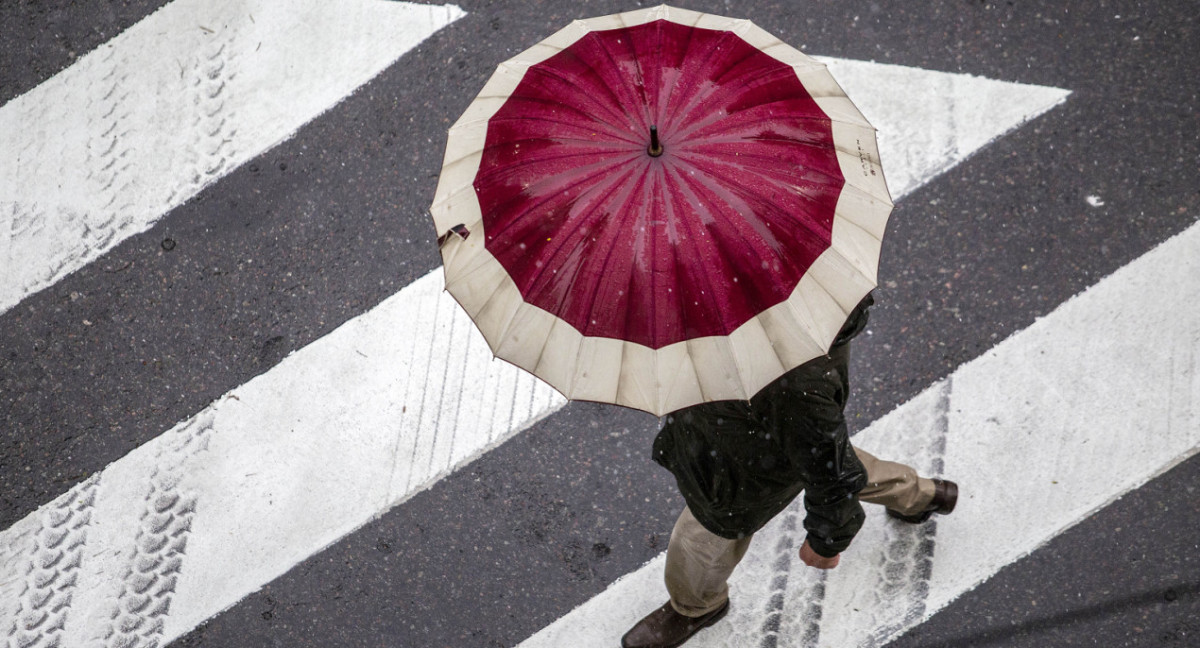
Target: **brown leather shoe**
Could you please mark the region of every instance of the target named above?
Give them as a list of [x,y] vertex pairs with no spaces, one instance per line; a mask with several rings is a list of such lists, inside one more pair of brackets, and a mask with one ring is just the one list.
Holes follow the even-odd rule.
[[705,615],[698,617],[688,617],[676,612],[669,602],[645,617],[622,637],[622,648],[675,648],[681,645],[700,630],[717,622],[728,612],[729,604],[728,599],[723,606]]
[[948,514],[954,510],[958,497],[958,488],[956,482],[938,479],[933,479],[935,486],[935,494],[930,504],[924,511],[909,515],[903,515],[891,509],[887,510],[888,515],[905,522],[916,524],[925,522],[933,513]]

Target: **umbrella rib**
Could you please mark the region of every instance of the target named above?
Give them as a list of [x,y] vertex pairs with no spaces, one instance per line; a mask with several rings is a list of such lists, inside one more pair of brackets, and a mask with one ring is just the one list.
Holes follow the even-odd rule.
[[[575,203],[577,205],[582,203],[586,205],[585,210],[573,216],[582,221],[588,221],[590,216],[603,205],[605,201],[583,201],[585,196],[592,196],[603,193],[607,193],[609,188],[619,184],[629,172],[615,176],[605,183],[597,184],[579,196]],[[554,262],[554,257],[558,256],[566,247],[570,240],[570,236],[561,236],[559,242],[551,248],[546,248],[548,260],[543,267],[561,268],[565,266]],[[582,269],[585,264],[577,263],[570,278],[565,281],[569,285],[574,283],[574,279]],[[544,273],[544,270],[536,275],[540,277]]]
[[[542,286],[546,284],[542,279],[548,269],[556,269],[561,267],[552,262],[554,257],[558,255],[571,239],[570,234],[559,237],[559,242],[552,247],[546,247],[543,256],[546,261],[539,270],[529,275],[527,284],[531,295],[536,287]],[[623,179],[625,175],[618,175],[605,182],[599,183],[577,198],[575,205],[586,195],[592,195],[604,192],[609,188],[617,184]],[[590,202],[588,206],[589,213],[598,208],[604,201]],[[561,317],[562,313],[561,305],[555,314]],[[575,269],[576,275],[582,267],[580,263]],[[578,214],[574,217],[584,216],[584,214]],[[588,298],[594,298],[594,294]]]
[[612,124],[599,119],[593,114],[586,112],[583,107],[574,105],[563,101],[522,95],[521,100],[551,106],[557,106],[565,108],[588,119],[585,124],[578,122],[570,122],[559,119],[554,119],[540,112],[537,116],[528,116],[523,114],[508,112],[502,115],[498,114],[488,120],[488,124],[510,121],[527,121],[535,123],[559,124],[582,129],[597,126],[596,130],[605,130],[607,135],[627,141],[636,142],[630,131],[620,129]]
[[[600,46],[598,50],[602,52],[607,59],[612,68],[619,70],[621,66],[608,48],[606,39],[596,39]],[[638,125],[626,108],[624,116],[631,120],[628,122],[631,132],[637,132],[646,125]],[[615,86],[609,86],[605,84],[617,100],[617,106],[624,106],[620,97],[616,97],[616,91]],[[628,84],[622,84],[623,88],[628,89]],[[643,108],[645,108],[645,102],[642,103]],[[638,73],[641,77],[640,67]],[[644,117],[648,115],[643,113]]]
[[[634,64],[639,82],[634,85],[635,99],[637,94],[641,94],[641,101],[636,104],[643,109],[643,115],[647,125],[655,123],[653,112],[650,105],[650,98],[647,91],[647,77],[642,66],[642,61],[633,46],[633,38],[619,39],[617,42],[628,43],[627,50],[630,57]],[[660,52],[661,50],[661,24],[658,24],[659,38],[655,40],[660,43]]]
[[[754,105],[736,112],[723,115],[714,112],[706,118],[693,121],[687,129],[678,132],[681,137],[693,137],[692,141],[722,141],[716,136],[696,135],[694,134],[730,118],[747,121],[751,124],[762,126],[763,120],[744,116],[746,112],[762,106],[768,106],[797,100],[793,97]],[[820,115],[810,114],[789,114],[787,120],[809,122],[813,121],[820,122],[824,125],[834,121],[822,112]]]
[[[696,92],[688,102],[676,110],[674,114],[679,116],[679,121],[686,123],[693,112],[697,111],[710,98],[714,96],[715,92],[711,89],[707,92]],[[719,79],[713,79],[710,88],[719,88],[724,83],[723,79],[729,76],[735,68],[747,60],[761,53],[757,48],[751,48],[744,56],[727,67],[725,72]],[[722,42],[728,42],[731,38],[741,41],[740,37],[730,32],[722,32],[722,37],[713,41],[713,46],[708,49],[709,53],[717,49]],[[716,114],[716,111],[708,111],[708,114]]]
[[[722,116],[715,113],[707,119],[695,120],[685,133],[690,134],[724,120],[729,119],[741,120],[753,125],[762,126],[764,118],[750,116],[746,116],[746,113],[758,108],[802,100],[802,97],[787,97],[756,104]],[[786,120],[808,122],[813,121],[822,122],[822,125],[835,122],[821,110],[819,114],[791,112],[786,116]],[[713,138],[717,136],[706,136],[700,135],[701,139]],[[816,110],[820,110],[819,105]],[[841,121],[837,123],[846,123]]]
[[[741,366],[737,367],[739,379],[740,383],[745,387],[747,383],[742,371]],[[818,281],[816,281],[816,277],[813,277],[813,279],[822,290],[828,294],[832,295],[826,287]],[[692,198],[694,202],[695,200],[697,204],[701,204],[700,198],[696,195],[697,194],[692,193]],[[788,302],[790,298],[790,297],[783,299],[781,303]],[[804,223],[805,227],[810,229],[811,232],[811,225]],[[774,351],[778,358],[778,351],[773,348],[775,347],[772,347]],[[805,333],[810,339],[813,337],[806,332]],[[783,360],[784,359],[780,358],[779,359],[782,365],[783,364]],[[740,229],[737,229],[738,233],[741,234],[741,233]],[[680,184],[681,187],[685,186],[684,184]],[[744,321],[741,325],[745,325]],[[820,346],[819,344],[816,346]],[[757,315],[754,316],[757,317]],[[690,191],[688,192],[691,193]]]
[[[728,182],[723,175],[715,175],[697,167],[693,167],[696,173],[705,177],[713,184],[721,186],[728,192],[737,196],[749,206],[756,204],[766,206],[772,205],[772,201],[769,196],[764,195],[748,185]],[[816,228],[809,220],[796,218],[789,222],[796,222],[806,229],[818,240],[830,238],[830,233]],[[797,192],[797,198],[802,201],[811,204],[815,203],[815,199],[803,192]],[[761,211],[752,208],[750,212],[760,217]],[[687,166],[692,166],[689,162]],[[845,184],[843,180],[843,189]]]
[[893,204],[890,194],[885,194],[881,196],[860,187],[847,181],[843,187],[842,191],[851,190],[860,196],[864,196],[872,200],[881,200],[889,204]]
[[[737,157],[746,158],[751,161],[761,160],[770,164],[755,169],[761,174],[765,175],[769,173],[773,177],[792,185],[793,179],[778,173],[779,157],[747,152],[743,154],[739,152]],[[805,165],[804,169],[839,182],[844,182],[844,177],[827,172],[819,168]],[[686,151],[679,154],[680,160],[695,168],[696,163],[690,159],[692,155],[702,156],[700,152]],[[808,145],[812,148],[821,149],[813,145]]]
[[[703,169],[695,168],[695,172],[708,180],[711,185],[718,186],[733,196],[735,196],[745,204],[749,212],[762,220],[761,211],[753,208],[754,204],[763,205],[770,205],[771,201],[765,196],[742,185],[726,181],[723,177],[710,174]],[[815,228],[813,224],[804,219],[792,219],[810,232],[819,240],[828,238],[830,234]],[[750,242],[741,228],[732,228],[746,243]],[[806,202],[812,202],[811,198],[800,193],[799,197]],[[776,246],[767,244],[770,249],[775,250]],[[777,258],[782,256],[776,253]]]
[[[577,151],[569,147],[558,146],[545,148],[537,154],[523,153],[519,161],[514,165],[527,165],[535,162],[582,157],[587,158],[595,164],[601,164],[595,159],[598,154],[608,153],[610,157],[628,157],[630,161],[641,154],[641,150],[632,150],[627,147],[616,149],[615,145],[586,140],[569,138],[555,138],[555,142],[579,142],[587,150]],[[509,144],[520,142],[540,142],[551,141],[545,137],[521,137],[504,142],[485,146],[483,150],[489,152]]]
[[[684,103],[671,111],[669,115],[663,115],[669,121],[672,128],[679,123],[685,123],[685,118],[690,114],[694,107],[712,95],[711,91],[707,93],[700,91],[700,87],[697,83],[696,90],[690,96],[684,95]],[[696,60],[706,61],[710,60],[712,54],[726,38],[725,37],[713,39],[707,42],[708,47],[696,54],[686,56],[685,59],[689,61]],[[689,38],[688,47],[689,54],[693,40]]]
[[[676,91],[681,89],[681,85],[677,83],[673,83],[669,85],[667,97],[663,103],[659,104],[662,121],[665,122],[659,126],[665,129],[674,127],[675,122],[671,121],[672,114],[668,114],[669,108],[673,104]],[[689,52],[690,52],[699,30],[695,29],[690,29],[686,31],[687,37],[687,41],[679,51],[683,52],[682,56],[685,61]],[[682,71],[682,61],[680,61],[680,66],[672,69]]]
[[[617,247],[614,243],[619,239],[620,231],[625,224],[623,220],[618,218],[611,218],[604,221],[607,226],[600,240],[610,243],[606,246],[596,246],[604,251],[603,260],[598,264],[593,262],[592,266],[607,270],[614,257]],[[614,205],[611,213],[616,214],[624,213],[622,208],[627,204],[633,192],[630,188],[622,191],[610,192],[608,196]],[[583,303],[589,304],[588,321],[592,321],[593,310],[597,302],[596,296],[600,289],[601,282],[597,281],[591,283],[590,290]],[[598,209],[602,202],[592,203],[592,210]],[[609,276],[609,272],[596,273],[600,276]],[[630,289],[626,300],[630,299],[633,293]],[[632,282],[633,273],[629,275]],[[627,284],[627,289],[632,287]]]
[[[810,275],[814,284],[818,287],[836,304],[838,308],[843,314],[841,321],[844,322],[849,315],[851,311],[847,310],[842,307],[835,294],[815,275]],[[814,339],[814,342],[818,342],[817,346],[824,348],[828,353],[829,347],[821,344],[809,334],[810,339]]]
[[[503,147],[510,144],[528,142],[553,142],[559,144],[569,143],[573,145],[586,146],[590,147],[589,154],[594,153],[596,149],[611,150],[614,154],[625,153],[641,152],[640,148],[635,150],[631,148],[630,144],[640,144],[631,140],[625,140],[621,142],[601,141],[574,136],[540,134],[542,135],[531,135],[511,138],[485,145],[482,150],[488,151]],[[573,154],[565,153],[566,157]]]
[[[690,219],[683,218],[679,218],[674,221],[687,231],[688,237],[680,237],[679,241],[687,240],[692,241],[697,240],[698,238],[690,225]],[[682,321],[684,310],[683,291],[674,292],[676,303],[676,308]],[[672,248],[675,268],[677,269],[681,267],[680,248],[684,246],[677,242]],[[676,178],[676,186],[690,194],[691,198],[695,199],[695,195],[682,183],[680,178]],[[669,207],[673,216],[675,212],[674,205],[674,201],[664,201],[672,207]],[[673,175],[679,175],[677,170],[672,169],[667,171]],[[690,244],[693,249],[697,248],[695,244]],[[683,273],[685,277],[687,273]]]
[[[591,62],[573,54],[575,58],[584,64],[595,76],[601,82],[597,85],[605,91],[611,100],[611,103],[602,102],[593,94],[593,90],[584,87],[570,77],[557,73],[555,68],[548,65],[540,65],[529,68],[531,71],[535,70],[539,73],[558,80],[578,90],[582,96],[592,100],[595,105],[609,113],[617,122],[624,121],[628,116],[615,107],[621,106],[621,99],[603,79],[596,67]],[[625,123],[631,131],[636,130],[635,123]]]
[[[556,154],[547,153],[540,155],[527,155],[520,163],[505,167],[500,167],[478,173],[475,181],[489,181],[495,177],[504,177],[513,173],[517,170],[548,162],[578,158],[585,158],[591,163],[574,167],[538,181],[534,186],[540,185],[548,182],[556,182],[561,178],[583,169],[615,166],[627,161],[613,158],[636,158],[638,153],[626,151],[598,150],[592,150],[578,153],[564,152]],[[606,153],[603,160],[596,161],[597,157]],[[585,181],[592,177],[588,176],[580,180]],[[573,184],[564,188],[573,188]],[[485,150],[492,148],[488,146]]]
[[[656,168],[658,174],[662,174],[665,167],[661,165],[655,165],[643,176],[642,195],[641,205],[646,206],[653,205],[651,175],[655,173]],[[652,268],[650,274],[650,283],[647,292],[650,301],[649,312],[655,314],[659,312],[657,308],[657,292],[653,281],[656,274]],[[657,324],[651,324],[651,346],[657,348],[660,342],[659,336],[660,328]],[[655,245],[657,238],[651,229],[648,239],[650,247],[649,258],[652,264],[655,257]],[[629,309],[626,314],[625,323],[625,330],[628,331],[631,327],[630,317],[633,309]],[[630,296],[634,295],[632,281],[636,273],[630,273],[630,284],[626,286]],[[643,213],[643,222],[648,215],[644,210]],[[653,228],[652,222],[649,227]]]
[[[496,354],[507,338],[518,311],[519,311],[519,306],[502,326],[498,327],[498,331],[495,337],[496,342],[493,347],[491,340],[485,336],[485,340],[494,355]],[[493,290],[476,311],[475,315],[472,316],[473,321],[478,313],[484,312],[498,299],[500,299],[503,294],[501,290]],[[468,277],[483,271],[486,266],[481,265],[477,268],[464,275],[459,279],[460,283]]]
[[[606,165],[600,164],[593,164],[590,172],[581,175],[571,182],[560,187],[558,191],[544,194],[540,199],[528,205],[518,214],[507,220],[504,226],[491,230],[490,234],[497,235],[506,231],[530,215],[532,211],[544,205],[569,190],[603,174],[606,170]],[[522,197],[525,193],[520,193],[512,196],[504,202],[490,206],[489,213],[493,211],[505,211],[501,209],[518,198]],[[557,184],[559,179],[568,174],[564,172],[551,177],[543,179],[534,185]],[[570,173],[580,172],[580,169],[572,169]]]
[[[725,311],[716,300],[717,296],[712,283],[707,273],[701,271],[698,278],[703,280],[705,289],[701,293],[708,296],[709,311],[722,321],[722,328],[727,328],[727,322],[722,315]],[[705,204],[695,192],[691,190],[690,184],[684,176],[675,168],[670,171],[677,176],[676,185],[688,194],[693,204],[698,205]],[[702,237],[696,236],[692,230],[688,228],[692,236],[687,237],[695,251],[691,257],[699,259],[707,258],[707,255],[699,253],[699,242]],[[719,246],[715,238],[703,237],[710,241],[713,248],[719,250]],[[682,296],[679,296],[680,312],[684,313]],[[689,219],[680,219],[680,222],[686,223]],[[680,258],[676,254],[676,259]]]
[[[730,82],[728,78],[732,77],[744,76],[750,72],[737,71],[739,67],[748,60],[758,57],[764,53],[759,48],[751,46],[745,51],[745,55],[725,66],[721,77],[713,80],[715,84],[719,86]],[[744,43],[745,41],[741,36],[731,31],[723,31],[723,40],[727,42],[731,40]],[[792,68],[788,67],[778,68],[779,71],[786,70],[792,73]],[[769,74],[764,77],[760,77],[768,80],[774,78]]]

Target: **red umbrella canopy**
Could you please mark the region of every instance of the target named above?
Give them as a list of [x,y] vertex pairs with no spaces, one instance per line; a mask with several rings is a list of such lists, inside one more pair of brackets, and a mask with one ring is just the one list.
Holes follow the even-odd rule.
[[[834,144],[830,121],[790,66],[757,49],[733,32],[694,27],[660,19],[631,27],[591,32],[529,70],[490,121],[474,187],[480,204],[486,247],[513,279],[525,300],[567,321],[584,335],[613,338],[657,348],[698,337],[728,335],[758,314],[786,300],[814,261],[830,246],[835,211],[844,183]],[[650,152],[652,126],[660,139],[661,155]]]
[[874,285],[881,241],[891,207],[872,128],[823,66],[748,22],[663,6],[576,22],[502,65],[449,133],[442,172],[431,210],[445,266],[446,288],[466,310],[496,355],[539,376],[570,398],[615,403],[659,414],[704,401],[749,397],[788,370],[825,352],[849,312]]

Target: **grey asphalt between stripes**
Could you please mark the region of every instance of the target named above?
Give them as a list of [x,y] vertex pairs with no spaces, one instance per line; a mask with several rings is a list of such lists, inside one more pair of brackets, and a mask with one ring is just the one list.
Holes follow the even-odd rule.
[[[589,598],[609,582],[659,552],[680,505],[665,473],[649,462],[648,449],[655,425],[643,415],[623,412],[615,422],[597,406],[576,403],[303,565],[176,644],[219,645],[284,637],[303,644],[372,645],[387,638],[399,645],[510,646]],[[853,374],[859,378],[851,414],[858,429],[956,367],[1195,219],[1171,217],[1180,206],[1143,207],[1148,197],[1133,187],[1114,194],[1113,188],[1127,183],[1134,161],[1115,160],[1094,170],[1089,153],[1113,145],[1095,141],[1090,123],[1128,123],[1119,108],[1086,95],[1097,92],[1083,75],[1033,79],[1084,94],[999,142],[897,205],[881,273],[897,285],[884,284],[869,336],[857,343]],[[1053,555],[1068,555],[1058,578],[1088,567],[1093,529],[1119,527],[1113,520],[1136,518],[1148,509],[1137,493],[1051,544]],[[983,618],[999,615],[995,599],[1023,606],[1012,617],[1025,618],[1030,601],[1014,598],[1012,579],[1025,591],[1055,592],[1061,583],[1027,572],[1007,576],[985,597],[967,594],[956,607]],[[1183,532],[1197,517],[1183,518],[1162,547],[1176,567],[1194,564],[1194,551]],[[1129,203],[1105,214],[1139,213],[1136,229],[1129,221],[1087,213],[1087,181],[1110,200]],[[997,630],[979,620],[973,626],[1000,638],[997,645],[1039,645],[1041,626]],[[1166,142],[1188,140],[1175,116],[1158,122],[1163,132],[1123,133],[1125,151],[1144,138]],[[1181,604],[1161,611],[1152,621],[1171,633],[1196,606],[1182,589]],[[945,645],[939,637],[958,636],[957,618],[944,612],[923,645]],[[1142,582],[1175,584],[1178,576],[1164,564],[1137,575]],[[1181,172],[1164,196],[1185,196],[1186,172]],[[1072,641],[1094,638],[1086,624],[1073,627]],[[1120,601],[1119,584],[1090,596]],[[1195,460],[1154,483],[1155,487],[1194,467]],[[1138,631],[1117,621],[1113,630],[1137,639]],[[479,16],[470,16],[450,32],[478,25]],[[1030,80],[1028,72],[998,77]],[[1138,144],[1137,150],[1154,150],[1154,144]],[[1056,604],[1070,611],[1070,598]]]
[[[0,378],[0,528],[4,528],[89,475],[203,408],[223,393],[270,369],[291,351],[303,347],[427,273],[439,263],[432,228],[425,215],[442,157],[443,115],[462,110],[469,98],[446,91],[429,92],[428,71],[446,59],[444,36],[436,35],[392,68],[300,131],[299,136],[247,163],[166,216],[147,232],[130,238],[93,263],[0,315],[0,344],[6,367]],[[466,82],[453,75],[442,82],[449,88]]]
[[[99,260],[0,316],[0,529],[118,458],[436,266],[432,228],[424,216],[439,170],[446,130],[499,62],[576,17],[630,8],[618,3],[505,5],[463,2],[468,17],[437,34],[288,142],[245,165]],[[898,204],[889,229],[870,334],[856,343],[851,418],[857,430],[1068,298],[1195,221],[1200,210],[1194,65],[1184,57],[1200,49],[1190,6],[1091,6],[1053,14],[1019,4],[957,3],[921,13],[902,3],[847,2],[806,15],[755,1],[736,9],[809,53],[889,62],[1067,88],[1075,92],[1066,104],[1009,135]],[[679,505],[667,474],[648,461],[654,421],[644,414],[575,403],[280,579],[181,640],[176,645],[375,645],[385,638],[396,645],[512,646],[607,584],[661,551]],[[1200,516],[1172,480],[1196,484],[1195,458],[1050,544],[1066,576],[1093,565],[1086,557],[1099,533],[1123,548],[1119,529],[1141,528],[1163,542],[1164,561],[1108,571],[1137,585],[1113,584],[1107,599],[1088,589],[1095,610],[1132,592],[1162,592],[1163,602],[1142,632],[1166,641],[1198,607],[1194,586],[1172,575],[1196,573],[1196,551],[1182,535]],[[1041,553],[1008,569],[896,645],[916,647],[969,635],[1012,646],[999,621],[956,628],[951,614],[986,615],[1003,607],[1031,633],[1054,624],[1031,612],[1023,592],[1054,590]],[[13,81],[3,64],[3,102],[46,78],[32,68]],[[17,36],[48,52],[59,46],[40,31],[57,24],[50,20],[21,27]],[[71,22],[77,43],[104,41],[52,10],[53,20]],[[1062,645],[1082,645],[1088,626],[1059,636]],[[1113,622],[1130,643],[1138,646],[1134,623]],[[695,3],[690,8],[729,13],[721,3]],[[1095,193],[1106,203],[1097,209],[1084,200]]]
[[67,67],[76,59],[98,47],[165,4],[168,0],[121,0],[117,2],[95,2],[83,9],[72,0],[43,0],[32,2],[19,1],[0,4],[0,105],[26,92]]

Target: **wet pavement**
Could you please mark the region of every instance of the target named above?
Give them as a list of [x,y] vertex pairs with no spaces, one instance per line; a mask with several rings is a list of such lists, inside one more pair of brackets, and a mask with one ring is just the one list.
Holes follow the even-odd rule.
[[[0,529],[8,527],[53,498],[433,269],[438,261],[426,215],[442,160],[445,133],[498,64],[573,19],[637,7],[613,2],[463,2],[466,17],[440,31],[290,139],[230,173],[154,225],[0,316]],[[902,2],[849,2],[800,8],[776,2],[694,3],[689,8],[746,17],[807,52],[1071,89],[1069,101],[996,142],[899,202],[890,222],[870,334],[856,343],[850,416],[857,431],[1162,241],[1194,224],[1200,214],[1200,125],[1194,57],[1200,38],[1191,3],[1103,3],[1051,9],[1025,2],[969,2],[918,8]],[[175,642],[187,646],[328,645],[513,646],[661,552],[680,504],[668,474],[648,459],[656,421],[647,415],[577,402],[565,408],[295,568]],[[966,594],[891,646],[1190,646],[1199,634],[1197,460],[1193,458],[1104,509]],[[135,3],[77,7],[62,1],[0,7],[0,103],[17,97],[162,4]]]

